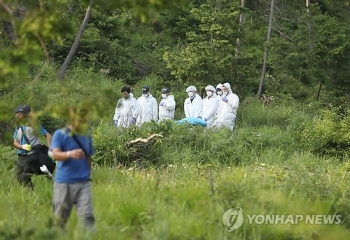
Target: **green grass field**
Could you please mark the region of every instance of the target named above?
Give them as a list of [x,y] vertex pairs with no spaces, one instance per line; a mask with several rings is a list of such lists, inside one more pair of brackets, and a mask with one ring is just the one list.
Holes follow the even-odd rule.
[[[94,233],[82,231],[78,226],[77,216],[73,210],[67,225],[67,231],[63,233],[55,227],[52,211],[52,181],[42,176],[34,176],[35,191],[31,193],[17,184],[13,170],[17,156],[12,146],[11,131],[0,131],[2,141],[0,145],[0,239],[180,239],[245,239],[249,240],[292,239],[348,239],[350,232],[349,149],[350,115],[333,109],[326,111],[320,102],[298,103],[288,96],[277,97],[269,107],[265,107],[259,100],[251,100],[248,105],[242,98],[237,117],[237,124],[233,133],[225,130],[209,131],[201,127],[180,126],[169,122],[148,125],[123,131],[115,128],[111,121],[121,82],[104,79],[90,72],[73,71],[64,83],[54,82],[56,71],[49,66],[45,70],[43,80],[31,83],[27,91],[19,87],[2,95],[1,100],[6,103],[0,110],[2,119],[11,127],[14,107],[25,102],[33,107],[35,113],[40,115],[42,124],[51,131],[65,125],[66,120],[57,106],[73,104],[89,97],[103,106],[92,115],[91,126],[95,151],[92,178],[93,201],[96,220],[96,228]],[[255,221],[250,223],[248,215],[279,215],[290,216],[341,215],[341,224],[307,223],[302,221],[294,224],[259,224]],[[224,211],[238,207],[242,209],[244,220],[242,227],[230,232],[226,231],[223,219]],[[137,138],[146,138],[155,133],[161,133],[163,137],[144,148],[126,148],[126,142]],[[174,92],[180,107],[175,119],[181,119],[181,93]],[[155,86],[161,85],[158,79],[145,79],[146,84],[150,82]]]
[[[263,158],[250,165],[214,164],[208,165],[181,163],[155,168],[151,167],[146,169],[101,167],[95,166],[93,172],[93,201],[96,218],[96,230],[94,234],[82,232],[78,227],[76,216],[74,210],[67,226],[67,230],[64,235],[52,225],[53,218],[51,205],[52,181],[42,176],[34,176],[35,192],[31,193],[17,184],[10,164],[2,162],[0,193],[1,224],[0,239],[170,239],[347,239],[349,232],[348,228],[349,208],[349,192],[348,187],[350,163],[316,158],[309,154],[294,155],[282,162],[274,160],[271,152],[269,157]],[[340,214],[343,220],[341,224],[257,224],[249,224],[246,217],[242,227],[231,232],[226,231],[222,221],[223,212],[234,207],[241,207],[244,214],[286,215],[307,214],[327,215]]]

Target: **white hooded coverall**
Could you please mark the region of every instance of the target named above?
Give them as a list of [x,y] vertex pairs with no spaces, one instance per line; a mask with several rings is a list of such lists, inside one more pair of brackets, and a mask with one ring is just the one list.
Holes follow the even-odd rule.
[[[159,122],[165,120],[171,119],[173,120],[174,118],[176,103],[173,95],[170,95],[165,98],[162,99],[159,106]],[[160,105],[162,102],[163,104],[163,106]]]
[[139,109],[137,100],[132,96],[134,95],[129,95],[129,99],[125,99],[123,98],[119,99],[115,109],[115,113],[113,119],[114,120],[118,120],[118,122],[117,126],[119,127],[123,127],[127,128],[131,126],[132,124],[131,122],[132,118],[137,119],[139,113]]
[[[213,122],[213,127],[219,127],[217,128],[225,127],[229,128],[232,132],[235,124],[236,116],[237,109],[239,105],[239,98],[236,94],[232,93],[231,87],[229,83],[226,83],[222,85],[224,86],[228,89],[228,93],[226,97],[228,101],[226,102],[222,100],[220,102],[219,107],[216,114],[214,124]],[[222,98],[224,95],[223,93]]]
[[158,105],[156,99],[149,93],[147,97],[142,96],[137,99],[138,104],[139,108],[139,114],[136,122],[137,126],[141,126],[143,123],[147,122],[151,122],[152,120],[156,122],[158,121]]
[[184,103],[184,107],[185,117],[188,118],[192,118],[190,117],[196,118],[201,117],[203,106],[203,101],[201,97],[201,96],[196,93],[194,99],[193,97],[192,102],[189,96],[185,101]]
[[203,99],[203,109],[202,118],[204,119],[208,119],[206,120],[207,124],[207,127],[211,127],[214,121],[214,118],[219,106],[219,100],[222,100],[215,94],[217,93],[213,93],[213,94],[209,99],[207,95],[207,97]]

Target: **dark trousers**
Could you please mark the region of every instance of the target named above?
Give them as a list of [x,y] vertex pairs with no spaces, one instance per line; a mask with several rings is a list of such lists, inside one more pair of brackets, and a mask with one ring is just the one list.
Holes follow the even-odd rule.
[[39,163],[38,156],[37,154],[34,154],[30,155],[19,155],[18,158],[16,170],[16,174],[18,182],[32,190],[33,190],[34,187],[31,178],[33,174],[37,174],[37,168]]

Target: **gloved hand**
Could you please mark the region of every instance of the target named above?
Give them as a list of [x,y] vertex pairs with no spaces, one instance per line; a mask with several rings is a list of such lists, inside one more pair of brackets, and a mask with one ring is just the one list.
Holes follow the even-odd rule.
[[134,118],[133,117],[130,121],[130,123],[135,124],[136,123],[136,119]]
[[117,126],[118,124],[118,120],[114,120],[114,125]]
[[222,100],[222,101],[227,102],[228,100],[225,95],[224,97],[223,95]]
[[31,151],[32,147],[32,146],[28,144],[24,144],[23,146],[22,144],[22,149],[26,151]]
[[160,102],[160,106],[164,106],[164,102]]

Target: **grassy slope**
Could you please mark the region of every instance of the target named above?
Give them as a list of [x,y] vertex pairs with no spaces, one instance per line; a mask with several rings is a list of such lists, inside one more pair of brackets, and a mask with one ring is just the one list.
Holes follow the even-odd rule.
[[[347,187],[350,165],[347,161],[340,161],[335,157],[322,158],[314,156],[301,146],[300,137],[303,124],[312,122],[313,116],[308,113],[313,112],[304,105],[302,109],[289,100],[287,105],[280,101],[267,108],[256,102],[247,105],[242,101],[239,112],[237,126],[232,136],[225,131],[207,132],[200,128],[189,129],[184,126],[169,130],[157,148],[160,166],[142,169],[95,166],[93,172],[93,197],[97,223],[95,235],[84,234],[76,227],[77,219],[74,211],[69,221],[67,234],[61,235],[52,225],[51,182],[43,177],[35,177],[36,192],[30,194],[16,183],[13,171],[15,152],[10,146],[0,145],[0,239],[179,239],[348,239],[350,210],[349,193]],[[32,89],[32,95],[37,90],[36,98],[27,96],[21,92],[3,97],[10,107],[19,104],[28,99],[39,111],[41,105],[47,102],[54,104],[76,102],[84,96],[94,96],[99,99],[101,93],[107,89],[117,93],[122,84],[119,82],[105,81],[103,87],[97,75],[91,73],[73,72],[65,85],[66,93],[61,91],[60,85],[53,81],[54,71],[48,67],[43,83]],[[228,208],[241,207],[244,214],[342,214],[343,223],[339,225],[268,225],[248,224],[247,218],[241,228],[232,232],[226,232],[222,221],[222,215]],[[149,132],[166,130],[166,127],[134,130],[122,134],[111,126],[109,119],[114,108],[108,109],[108,104],[103,114],[97,118],[93,129],[97,159],[102,159],[105,163],[115,158],[107,152],[124,151],[121,142],[145,136]],[[103,101],[115,99],[109,94]],[[209,171],[212,171],[213,182],[210,181]],[[157,80],[151,79],[152,84],[157,85]],[[108,121],[98,121],[100,117]],[[73,81],[81,78],[85,81]]]
[[[342,165],[332,163],[323,159],[317,159],[309,155],[299,155],[286,160],[283,164],[273,164],[258,163],[248,166],[212,165],[212,170],[214,196],[208,174],[208,168],[194,164],[169,165],[162,169],[136,170],[132,168],[128,169],[96,168],[93,174],[93,199],[97,221],[96,232],[90,239],[241,239],[293,239],[301,235],[309,239],[316,234],[322,239],[347,239],[349,232],[344,226],[332,225],[306,225],[301,223],[294,225],[249,225],[246,218],[243,227],[230,233],[225,231],[222,221],[222,215],[228,208],[241,207],[246,214],[334,214],[334,207],[339,208],[339,204],[347,204],[348,200],[342,195],[346,194],[349,177]],[[51,234],[53,239],[66,239],[67,235],[72,239],[81,239],[83,234],[76,227],[77,220],[74,211],[68,223],[68,231],[65,236],[58,235],[55,229],[50,227],[51,209],[51,182],[43,177],[35,177],[36,190],[32,195],[14,182],[14,176],[12,170],[2,170],[0,176],[2,180],[0,188],[2,231],[15,233],[15,229],[33,229],[32,239],[42,239]],[[28,233],[23,233],[22,239],[28,239]]]

